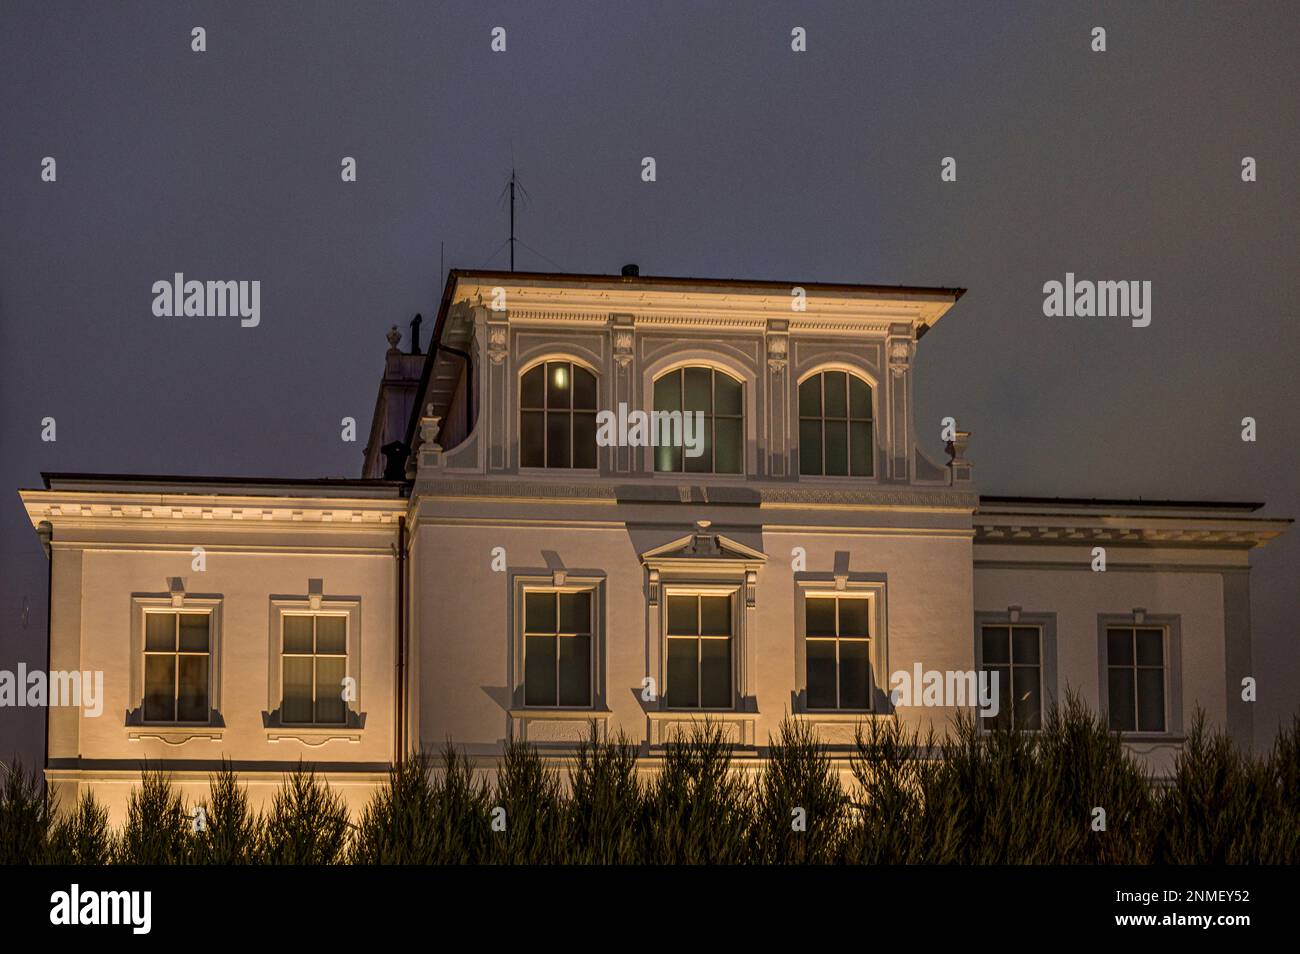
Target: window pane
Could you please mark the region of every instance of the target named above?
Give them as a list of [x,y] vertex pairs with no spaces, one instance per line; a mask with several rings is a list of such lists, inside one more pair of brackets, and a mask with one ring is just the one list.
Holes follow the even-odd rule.
[[689,424],[684,424],[684,428],[689,427],[694,438],[695,447],[702,450],[699,456],[693,457],[688,454],[683,453],[684,471],[690,473],[707,473],[713,471],[713,452],[712,419],[706,416],[698,421],[693,421]]
[[838,603],[839,611],[839,635],[844,636],[869,636],[869,601],[865,599],[839,599]]
[[701,596],[700,600],[701,622],[700,632],[704,635],[729,635],[731,631],[731,601],[729,596]]
[[807,703],[810,708],[835,708],[837,704],[836,699],[836,677],[835,644],[834,640],[807,640],[806,645],[807,671]]
[[983,627],[982,661],[986,664],[993,664],[1006,663],[1010,661],[1009,648],[1009,630],[1005,627]]
[[556,602],[557,594],[553,592],[526,592],[525,597],[525,631],[536,633],[554,633],[556,629]]
[[205,655],[178,656],[179,678],[177,716],[178,721],[193,722],[205,722],[209,720],[208,688],[209,656]]
[[175,614],[159,613],[147,613],[145,617],[146,633],[145,650],[167,651],[174,650],[176,645],[176,631],[177,623]]
[[825,475],[848,475],[848,422],[827,420],[824,425],[825,455]]
[[849,376],[849,411],[852,418],[860,420],[869,420],[871,416],[871,394],[869,386],[862,380],[853,376]]
[[1164,674],[1162,669],[1138,669],[1137,674],[1138,698],[1138,730],[1153,732],[1164,731]]
[[701,694],[700,707],[705,708],[725,708],[732,707],[730,639],[706,639],[701,641]]
[[1163,630],[1157,629],[1139,629],[1136,633],[1136,657],[1138,665],[1147,666],[1163,666]]
[[146,655],[145,660],[145,693],[143,703],[144,719],[150,721],[172,721],[175,717],[174,711],[175,689],[175,655]]
[[597,395],[596,378],[592,373],[580,367],[573,366],[574,389],[573,406],[580,409],[595,410],[597,406]]
[[712,369],[694,367],[683,369],[684,381],[684,410],[696,410],[708,413],[712,412]]
[[821,418],[821,375],[814,375],[803,382],[799,387],[799,413],[801,417],[812,418]]
[[655,449],[655,471],[660,472],[681,472],[683,455],[682,448],[675,446],[661,445]]
[[573,466],[579,468],[595,469],[597,465],[597,451],[596,436],[597,426],[595,413],[575,413],[573,417]]
[[743,416],[742,393],[742,383],[726,374],[721,372],[714,372],[714,413],[720,415],[732,415],[738,417]]
[[742,420],[721,418],[715,421],[716,450],[715,455],[715,473],[741,473],[743,457],[743,437]]
[[850,473],[855,476],[873,476],[873,446],[871,428],[869,423],[855,423],[850,423]]
[[839,645],[840,657],[839,671],[840,685],[840,707],[850,709],[866,709],[870,707],[869,653],[867,641],[841,640]]
[[206,614],[185,613],[179,615],[179,647],[182,651],[197,652],[206,652],[209,647],[209,628],[210,616]]
[[585,707],[591,705],[590,692],[591,681],[590,652],[590,636],[583,635],[559,638],[560,666],[559,679],[559,700],[561,705],[568,706]]
[[341,616],[324,615],[316,617],[316,652],[321,653],[331,653],[342,654],[346,653],[346,617]]
[[571,417],[568,412],[547,412],[547,435],[546,466],[550,468],[566,468],[571,466],[570,449],[570,437]]
[[340,657],[327,657],[316,658],[316,688],[315,721],[319,723],[327,723],[342,724],[346,718],[346,705],[342,699],[343,681],[346,676],[346,658]]
[[542,408],[544,403],[545,365],[538,365],[525,374],[522,378],[520,404],[522,408]]
[[555,705],[557,701],[556,666],[557,637],[529,636],[525,638],[525,705]]
[[654,388],[654,410],[666,411],[681,410],[681,370],[663,376],[656,380]]
[[806,636],[836,636],[835,600],[830,598],[809,598],[805,600],[806,614]]
[[301,615],[283,615],[283,653],[313,653],[313,620],[311,616]]
[[1041,728],[1040,671],[1038,667],[1022,667],[1018,666],[1013,669],[1014,725],[1024,729],[1036,729]]
[[1012,713],[1012,694],[1010,666],[992,666],[984,665],[984,671],[988,673],[988,693],[990,697],[996,697],[998,704],[998,710],[996,716],[986,716],[986,725],[997,727],[1009,727]]
[[568,633],[591,633],[591,599],[592,595],[590,591],[559,594],[560,617],[560,631]]
[[551,409],[567,409],[571,407],[572,393],[571,374],[570,365],[566,362],[550,362],[546,363],[547,383],[546,408]]
[[313,718],[313,657],[283,657],[283,699],[281,709],[281,720],[286,723],[310,723]]
[[1013,629],[1012,641],[1013,661],[1018,664],[1032,663],[1039,663],[1039,630],[1035,627],[1017,627]]
[[1133,661],[1133,640],[1132,631],[1128,629],[1107,629],[1107,661],[1109,665],[1131,665]]
[[1110,730],[1133,731],[1135,727],[1134,694],[1133,670],[1124,668],[1110,668],[1108,673],[1109,717]]
[[666,705],[674,707],[698,707],[698,678],[697,665],[698,639],[668,639],[667,644],[667,683],[665,695]]
[[826,418],[847,418],[847,375],[841,371],[829,371],[824,373],[825,383],[824,390],[825,414]]
[[817,420],[801,420],[800,425],[800,444],[799,449],[800,473],[804,475],[822,475],[822,465],[821,421]]
[[698,633],[697,606],[697,598],[693,596],[668,596],[668,633],[693,635]]
[[527,411],[521,414],[521,455],[520,464],[525,467],[545,467],[545,414],[540,411]]

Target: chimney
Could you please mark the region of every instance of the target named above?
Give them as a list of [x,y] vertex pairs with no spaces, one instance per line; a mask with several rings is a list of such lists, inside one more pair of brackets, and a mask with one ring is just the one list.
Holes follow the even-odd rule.
[[621,273],[623,277],[635,277],[639,276],[639,266],[634,263],[624,264],[622,268]]
[[415,355],[421,354],[419,339],[420,326],[422,322],[422,315],[418,312],[410,323],[411,332],[410,349],[410,354]]

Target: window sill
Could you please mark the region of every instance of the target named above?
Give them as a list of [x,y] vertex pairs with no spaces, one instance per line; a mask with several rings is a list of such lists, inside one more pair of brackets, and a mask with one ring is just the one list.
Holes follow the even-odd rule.
[[793,714],[793,718],[798,721],[853,724],[851,723],[870,721],[884,717],[885,714],[868,710],[804,710]]
[[211,741],[220,742],[223,737],[223,730],[205,726],[186,726],[168,725],[146,726],[128,726],[127,735],[129,741],[134,742],[150,740],[161,741],[169,745],[180,745],[190,741]]
[[645,713],[650,723],[649,743],[654,747],[667,744],[680,734],[689,734],[694,728],[711,724],[720,726],[725,737],[734,745],[751,747],[755,745],[755,729],[759,713],[733,710],[681,709],[663,709]]
[[1150,733],[1120,732],[1112,731],[1111,735],[1118,735],[1121,744],[1146,745],[1182,745],[1186,740],[1186,736],[1180,733]]
[[520,708],[509,710],[515,737],[522,741],[537,744],[557,743],[576,744],[590,739],[592,722],[596,724],[597,739],[607,738],[607,724],[613,712],[607,709],[581,708]]
[[851,746],[856,744],[858,728],[874,721],[886,718],[886,714],[867,710],[850,711],[842,710],[807,710],[791,714],[795,721],[808,724],[823,744],[835,746]]
[[517,468],[517,472],[520,476],[539,477],[553,477],[560,478],[577,476],[582,477],[599,477],[603,474],[600,468],[585,468],[537,467],[533,466],[527,467],[521,465]]
[[284,741],[297,742],[314,747],[333,741],[360,743],[362,739],[362,732],[358,729],[351,729],[344,725],[337,726],[280,726],[266,730],[267,742],[276,743]]

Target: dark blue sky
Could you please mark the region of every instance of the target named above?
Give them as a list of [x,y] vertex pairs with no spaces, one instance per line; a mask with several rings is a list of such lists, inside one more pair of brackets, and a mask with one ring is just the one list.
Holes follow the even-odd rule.
[[[633,261],[647,274],[960,286],[970,291],[919,348],[918,421],[939,458],[938,419],[950,414],[973,433],[969,454],[984,493],[1268,501],[1267,515],[1300,516],[1297,299],[1300,27],[1293,3],[1163,5],[1019,3],[4,3],[0,14],[0,668],[44,664],[44,558],[14,493],[48,471],[355,477],[362,447],[339,441],[340,417],[369,421],[390,325],[435,310],[440,241],[449,266],[505,266],[506,211],[499,197],[513,160],[531,197],[519,216],[519,268],[610,273]],[[1297,706],[1300,533],[1294,532],[1255,555],[1254,603],[1260,737]],[[150,286],[179,270],[194,277],[262,280],[262,324],[154,318]],[[1153,282],[1153,324],[1044,318],[1041,285],[1065,275]],[[0,712],[0,752],[39,753],[40,713]],[[359,182],[340,182],[339,159],[357,157]],[[40,182],[41,157],[57,158],[58,183]],[[940,183],[941,157],[957,158],[958,182]],[[1257,158],[1259,182],[1240,181],[1241,157]],[[790,52],[791,27],[807,28],[808,52]],[[658,182],[640,182],[641,157],[657,158]],[[491,27],[507,28],[507,53],[490,52]],[[206,27],[208,52],[190,52],[191,27]],[[1108,52],[1090,51],[1090,29],[1106,27]],[[56,417],[58,442],[41,443],[40,420]],[[1257,418],[1259,441],[1240,441],[1240,420]]]

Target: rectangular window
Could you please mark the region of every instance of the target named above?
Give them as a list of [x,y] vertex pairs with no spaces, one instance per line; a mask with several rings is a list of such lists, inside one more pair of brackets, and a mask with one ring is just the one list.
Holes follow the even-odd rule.
[[1165,632],[1163,628],[1139,626],[1108,626],[1106,630],[1106,651],[1109,727],[1112,731],[1163,732],[1166,726],[1165,683]]
[[344,699],[344,680],[347,675],[347,615],[284,613],[282,617],[282,698],[280,717],[283,724],[342,724],[346,722],[347,705]]
[[807,708],[812,709],[866,710],[872,708],[871,637],[870,627],[871,613],[870,599],[866,597],[810,596],[805,597],[805,635]]
[[209,698],[209,677],[211,657],[211,616],[205,612],[146,612],[145,617],[143,720],[147,722],[206,722],[210,719]]
[[565,591],[528,589],[524,593],[524,629],[523,633],[524,705],[534,707],[586,708],[592,705],[592,651],[594,590]]
[[[984,673],[997,676],[998,711],[996,716],[981,715],[984,726],[1036,731],[1042,727],[1042,629],[1038,626],[1010,625],[983,625],[981,633],[981,668]],[[992,678],[988,683],[992,691]]]
[[702,708],[717,709],[732,708],[734,703],[732,684],[732,596],[728,594],[670,594],[667,598],[667,661],[665,704],[673,708]]

